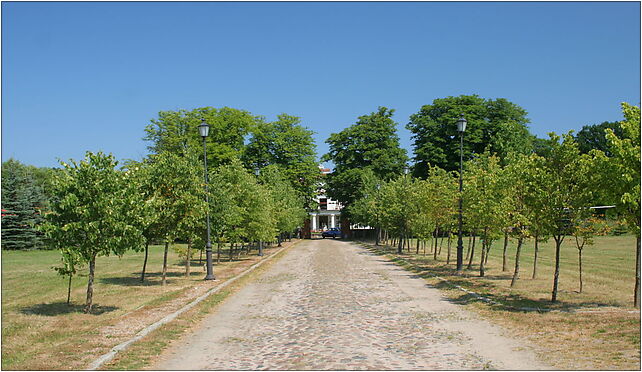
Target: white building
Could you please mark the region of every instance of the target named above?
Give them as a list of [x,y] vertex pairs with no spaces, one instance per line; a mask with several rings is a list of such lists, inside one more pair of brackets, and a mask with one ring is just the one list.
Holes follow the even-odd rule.
[[[317,191],[317,196],[315,197],[318,207],[315,211],[310,212],[310,227],[312,231],[322,231],[341,226],[341,210],[343,206],[337,201],[327,197],[323,181],[322,182]],[[322,175],[330,174],[330,169],[320,165],[319,168]]]

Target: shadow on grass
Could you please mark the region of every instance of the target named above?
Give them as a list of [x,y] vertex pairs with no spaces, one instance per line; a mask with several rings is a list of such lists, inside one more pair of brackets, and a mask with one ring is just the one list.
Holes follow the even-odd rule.
[[408,255],[405,251],[400,257],[396,255],[396,251],[386,250],[363,242],[360,246],[367,249],[371,254],[382,256],[389,254],[395,255],[387,259],[376,259],[391,264],[391,262],[413,273],[413,277],[439,280],[438,284],[426,285],[434,288],[441,289],[458,290],[457,285],[475,293],[493,302],[488,302],[471,293],[466,293],[454,298],[444,298],[449,302],[460,305],[465,305],[476,302],[481,302],[494,310],[515,312],[552,311],[572,311],[583,308],[612,307],[612,303],[589,301],[573,303],[560,301],[553,303],[546,299],[537,300],[513,293],[496,293],[500,289],[491,281],[511,280],[512,274],[502,272],[484,276],[483,279],[491,282],[480,281],[474,264],[471,270],[466,269],[462,275],[456,275],[456,268],[448,266],[443,262],[436,262],[429,257]]
[[[162,273],[153,272],[145,274],[145,281],[141,283],[139,271],[136,273],[132,273],[133,276],[121,277],[115,277],[99,278],[98,281],[103,284],[107,284],[127,286],[160,286],[161,284]],[[178,278],[185,277],[185,272],[168,272],[166,275],[168,285],[174,281],[170,278]],[[190,272],[190,277],[197,277],[205,275],[198,269]]]
[[[82,313],[84,309],[84,305],[78,304],[68,304],[65,302],[61,301],[59,302],[39,304],[21,308],[20,312],[27,315],[34,315],[55,316],[65,314],[78,313]],[[99,315],[119,309],[118,307],[112,306],[107,306],[93,305],[90,315]]]

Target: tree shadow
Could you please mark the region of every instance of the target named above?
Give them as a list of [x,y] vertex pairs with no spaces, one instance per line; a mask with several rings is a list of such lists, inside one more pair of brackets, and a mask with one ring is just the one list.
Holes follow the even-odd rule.
[[[71,303],[70,305],[63,301],[58,302],[39,304],[24,307],[20,309],[20,313],[27,315],[33,315],[54,316],[75,313],[84,313],[84,305]],[[90,313],[92,315],[99,315],[119,309],[119,307],[113,306],[102,306],[94,304]]]
[[[131,274],[133,276],[99,278],[98,281],[102,284],[108,284],[126,286],[138,286],[142,287],[151,286],[157,286],[162,285],[161,279],[162,277],[162,273],[155,272],[145,273],[145,282],[141,282],[140,277],[140,272],[136,272]],[[169,272],[165,274],[167,279],[167,284],[173,283],[175,278],[185,277],[185,272]],[[205,275],[200,270],[190,271],[190,278]]]

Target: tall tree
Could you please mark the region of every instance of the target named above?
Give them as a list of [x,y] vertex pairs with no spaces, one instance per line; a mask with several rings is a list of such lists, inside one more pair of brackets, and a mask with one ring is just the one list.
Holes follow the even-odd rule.
[[37,185],[33,176],[27,167],[14,159],[10,159],[2,163],[2,249],[32,249],[41,247],[40,235],[36,228],[42,221],[42,213],[47,200],[41,188]]
[[469,159],[475,154],[481,153],[487,148],[502,159],[510,152],[518,152],[529,153],[532,148],[532,138],[526,125],[529,121],[525,110],[519,106],[503,98],[499,98],[494,100],[482,98],[476,95],[463,95],[459,96],[435,99],[431,105],[425,105],[415,114],[411,115],[407,128],[412,132],[415,164],[413,174],[422,178],[426,176],[429,164],[438,166],[448,171],[456,171],[459,167],[459,148],[460,144],[456,123],[462,113],[469,122],[465,133],[464,150],[464,159]]
[[[138,192],[129,179],[129,174],[115,169],[118,163],[112,155],[87,152],[85,159],[79,162],[62,163],[65,169],[63,173],[56,177],[54,191],[57,197],[42,227],[51,244],[62,251],[63,258],[73,257],[74,261],[71,265],[76,265],[79,257],[89,265],[89,271],[85,312],[90,312],[93,304],[93,286],[95,275],[96,257],[113,254],[122,255],[125,251],[141,244],[143,240],[141,232],[136,228],[137,206],[141,201]],[[67,249],[72,249],[76,254],[64,255]]]
[[263,119],[246,111],[225,107],[219,109],[211,107],[205,107],[192,110],[164,111],[159,112],[158,118],[153,120],[145,129],[146,134],[144,139],[150,142],[149,149],[152,153],[158,154],[164,152],[169,152],[177,154],[185,154],[190,147],[199,151],[202,147],[202,140],[198,132],[197,127],[203,118],[210,127],[207,143],[208,165],[215,166],[228,163],[233,159],[240,157],[243,153],[245,145],[245,138]]
[[382,106],[377,111],[367,115],[360,116],[355,124],[337,133],[333,133],[327,141],[329,145],[329,152],[322,157],[321,161],[332,161],[336,167],[328,177],[328,195],[347,206],[361,197],[362,181],[362,174],[366,168],[370,168],[376,177],[383,180],[393,179],[403,173],[407,160],[406,151],[399,146],[399,138],[396,131],[396,124],[392,118],[394,110]]
[[316,146],[312,136],[314,132],[302,126],[300,118],[286,114],[280,114],[275,122],[259,122],[253,130],[243,156],[243,160],[249,170],[256,166],[263,167],[271,164],[280,166],[282,174],[300,194],[304,200],[311,200],[315,194],[319,175],[318,164],[316,158]]
[[618,138],[622,138],[623,132],[620,126],[619,122],[611,122],[605,121],[600,124],[588,125],[583,126],[581,130],[575,136],[580,152],[586,154],[595,149],[604,152],[606,156],[612,156],[606,134],[606,129],[610,129]]

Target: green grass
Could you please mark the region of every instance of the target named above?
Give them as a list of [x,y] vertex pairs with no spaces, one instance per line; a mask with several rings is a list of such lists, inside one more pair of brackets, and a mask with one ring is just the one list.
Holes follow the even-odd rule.
[[[72,280],[71,305],[66,305],[68,278],[59,276],[51,267],[60,264],[60,254],[56,251],[2,251],[2,369],[8,370],[59,369],[83,369],[91,361],[145,326],[157,320],[174,307],[180,306],[188,290],[196,286],[214,286],[222,281],[204,282],[204,267],[198,263],[198,251],[192,261],[191,276],[186,278],[184,259],[179,258],[171,247],[169,251],[167,285],[161,287],[161,275],[164,246],[150,246],[145,284],[140,282],[140,273],[145,253],[129,252],[121,258],[115,256],[97,258],[93,314],[86,314],[82,312],[86,294],[87,278],[87,268],[82,269]],[[220,279],[230,277],[237,268],[256,262],[256,251],[233,262],[227,262],[227,248],[223,253],[224,261],[214,267],[215,274]]]

